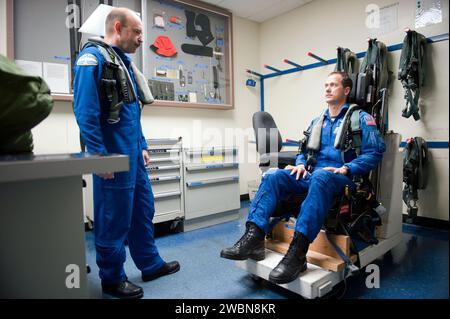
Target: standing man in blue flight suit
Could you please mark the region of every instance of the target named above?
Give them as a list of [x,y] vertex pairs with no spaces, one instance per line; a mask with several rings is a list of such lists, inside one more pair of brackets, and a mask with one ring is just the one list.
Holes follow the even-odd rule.
[[[111,118],[112,103],[104,96],[104,71],[106,67],[105,57],[96,45],[88,45],[81,52],[75,66],[74,93],[74,109],[81,136],[90,153],[99,154],[117,153],[129,156],[129,172],[97,174],[93,176],[94,190],[94,215],[96,256],[103,292],[118,298],[134,299],[143,297],[143,289],[127,280],[123,265],[126,258],[124,242],[128,241],[131,257],[142,274],[143,281],[149,281],[178,271],[181,265],[176,261],[166,263],[160,256],[154,240],[154,226],[152,222],[154,215],[154,197],[145,167],[149,162],[146,140],[143,135],[140,120],[141,111],[139,100],[123,100],[119,112]],[[132,90],[138,92],[135,76],[131,64],[131,60],[125,53],[134,53],[142,42],[142,24],[138,16],[132,11],[125,8],[114,8],[106,18],[104,43],[117,54],[116,63],[121,59],[129,74],[128,93]],[[118,83],[113,89],[122,90]]]
[[[275,283],[282,284],[290,282],[297,278],[302,271],[306,270],[306,255],[310,243],[316,238],[335,199],[343,194],[346,184],[352,189],[356,187],[352,180],[352,175],[366,175],[379,164],[385,149],[385,145],[372,116],[361,111],[359,120],[362,133],[362,143],[359,157],[352,149],[345,153],[345,163],[342,158],[341,150],[335,148],[334,144],[337,132],[349,107],[346,101],[352,87],[352,82],[346,73],[338,72],[333,72],[328,77],[325,83],[325,99],[329,108],[324,112],[319,151],[315,154],[316,160],[314,167],[311,171],[307,171],[305,154],[301,153],[297,156],[296,166],[288,166],[284,169],[267,172],[263,178],[258,191],[250,207],[245,233],[232,247],[223,249],[221,253],[221,257],[234,260],[243,260],[250,258],[262,261],[265,257],[264,239],[269,227],[269,219],[275,210],[278,201],[286,198],[292,194],[307,194],[299,213],[296,224],[294,237],[286,254],[277,266],[270,273],[269,280]],[[315,118],[311,124],[312,128],[321,118]]]

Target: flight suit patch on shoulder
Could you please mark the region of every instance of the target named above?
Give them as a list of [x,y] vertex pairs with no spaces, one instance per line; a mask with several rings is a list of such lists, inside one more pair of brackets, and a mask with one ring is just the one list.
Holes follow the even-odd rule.
[[374,118],[370,115],[366,115],[365,117],[365,121],[366,125],[369,125],[376,126],[376,123]]
[[95,55],[91,54],[92,53],[87,53],[80,57],[77,62],[77,66],[94,66],[98,65],[98,61]]

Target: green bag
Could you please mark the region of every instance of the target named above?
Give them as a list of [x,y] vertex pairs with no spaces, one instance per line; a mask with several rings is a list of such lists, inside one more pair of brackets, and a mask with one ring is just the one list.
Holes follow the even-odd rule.
[[48,86],[41,77],[27,75],[21,68],[4,56],[0,55],[0,155],[23,153],[31,153],[33,150],[33,140],[31,129],[37,125],[49,115],[53,107],[53,100]]

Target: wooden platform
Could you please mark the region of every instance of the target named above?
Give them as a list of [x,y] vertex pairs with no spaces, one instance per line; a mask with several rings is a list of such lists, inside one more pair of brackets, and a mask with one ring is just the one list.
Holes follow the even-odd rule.
[[[307,255],[307,262],[331,271],[341,271],[345,268],[345,263],[337,253],[326,237],[325,231],[321,230],[317,237],[310,245]],[[295,225],[290,221],[288,222],[279,222],[273,229],[271,239],[267,239],[265,244],[266,248],[282,254],[286,253],[294,234]],[[350,237],[343,235],[330,235],[330,237],[334,242],[343,252],[347,256],[354,262],[357,260],[357,255],[354,254],[350,256]]]

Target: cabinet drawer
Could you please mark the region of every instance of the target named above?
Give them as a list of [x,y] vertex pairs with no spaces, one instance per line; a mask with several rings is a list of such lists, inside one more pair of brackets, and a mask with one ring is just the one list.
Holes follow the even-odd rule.
[[200,170],[186,170],[185,177],[185,182],[188,182],[204,180],[214,178],[224,178],[234,176],[238,176],[239,172],[237,168],[224,168],[222,169]]
[[174,191],[178,191],[181,189],[180,182],[180,178],[177,176],[173,177],[169,176],[167,180],[157,180],[151,179],[150,182],[154,193],[167,192]]
[[168,163],[180,163],[180,158],[181,154],[177,151],[160,153],[149,154],[150,160],[150,164],[163,162]]
[[164,164],[160,165],[149,165],[147,168],[147,172],[150,177],[150,178],[157,177],[165,177],[169,176],[180,175],[180,165],[178,164],[171,164],[169,165]]
[[155,215],[164,214],[175,212],[180,212],[182,207],[181,204],[181,192],[177,191],[179,192],[173,192],[155,193]]
[[190,219],[226,211],[237,209],[240,207],[240,199],[238,178],[236,177],[220,178],[212,178],[208,180],[204,180],[188,182],[185,183],[185,213],[186,219]]
[[176,155],[169,157],[165,156],[157,157],[150,157],[150,164],[148,165],[157,166],[161,166],[161,164],[167,165],[171,165],[171,164],[175,165],[180,163],[180,157]]

